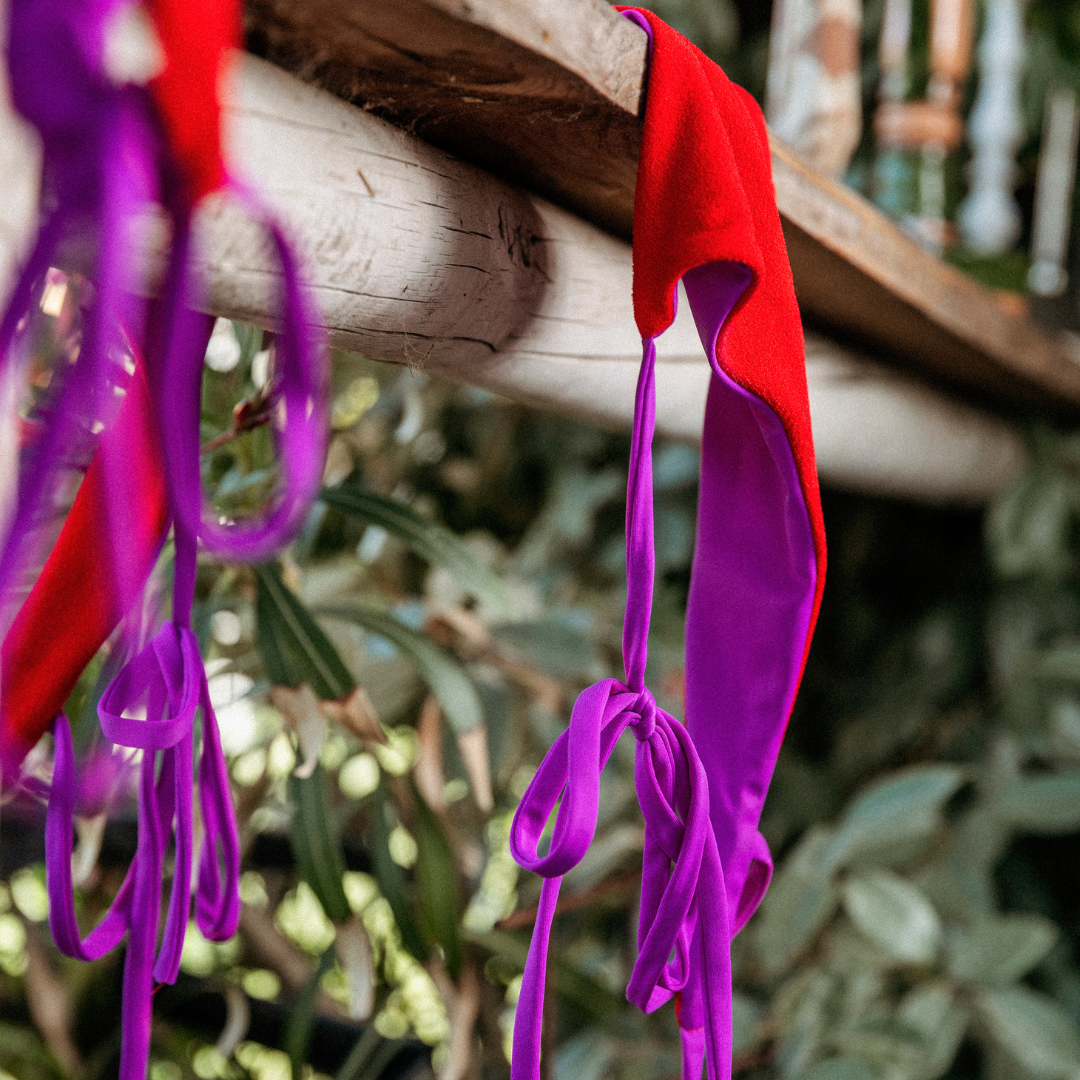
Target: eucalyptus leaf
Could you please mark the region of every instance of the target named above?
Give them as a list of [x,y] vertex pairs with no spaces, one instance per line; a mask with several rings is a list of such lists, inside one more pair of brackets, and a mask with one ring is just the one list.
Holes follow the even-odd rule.
[[326,775],[321,766],[317,766],[311,775],[304,779],[293,774],[289,780],[289,794],[295,810],[290,836],[293,853],[302,875],[315,893],[328,917],[335,923],[342,923],[349,919],[351,912],[342,883],[345,870],[340,841],[333,824],[334,820],[328,796]]
[[1080,770],[1074,769],[1040,776],[1025,776],[1009,784],[1000,795],[998,814],[1000,821],[1023,831],[1054,835],[1074,833],[1080,828]]
[[1036,664],[1036,674],[1043,680],[1073,684],[1080,683],[1080,643],[1070,642],[1059,644],[1041,653]]
[[782,973],[806,947],[835,911],[838,897],[822,857],[831,839],[831,831],[816,825],[806,832],[794,851],[782,865],[763,901],[756,924],[755,940],[766,971],[772,976]]
[[958,1002],[955,989],[946,979],[934,979],[917,985],[904,996],[896,1013],[896,1021],[902,1030],[916,1037],[922,1065],[920,1076],[930,1080],[946,1073],[952,1064],[961,1045],[970,1020],[969,1009]]
[[1055,1001],[1026,987],[1017,987],[981,993],[977,1000],[978,1011],[989,1035],[1023,1068],[1033,1076],[1046,1080],[1074,1080],[1080,1070],[1080,1039],[1074,1021]]
[[735,990],[732,997],[732,1052],[736,1055],[748,1053],[756,1048],[763,1040],[762,1024],[764,1020],[764,1010],[753,999]]
[[915,838],[933,833],[940,825],[940,811],[945,802],[958,790],[966,777],[963,769],[947,765],[926,765],[890,775],[868,787],[849,806],[834,837],[822,856],[828,867],[835,870],[876,849],[889,849]]
[[611,1040],[593,1027],[565,1043],[555,1055],[554,1080],[600,1080],[609,1070],[616,1057],[616,1052]]
[[946,969],[953,978],[991,988],[1004,988],[1024,976],[1044,958],[1059,938],[1059,931],[1050,920],[1036,914],[1009,914],[1002,917],[979,920],[952,935],[948,941]]
[[285,585],[275,564],[268,563],[254,567],[258,584],[257,601],[257,644],[270,680],[273,684],[295,689],[304,684],[309,685],[321,700],[341,700],[355,688],[355,682],[336,650],[305,606]]
[[998,573],[1006,579],[1030,575],[1054,579],[1067,571],[1071,561],[1068,549],[1068,530],[1071,496],[1071,481],[1065,476],[1043,467],[1026,470],[1009,491],[992,505],[987,517],[987,539]]
[[418,847],[416,870],[422,928],[429,939],[441,946],[448,971],[456,980],[463,958],[463,950],[460,927],[462,905],[455,862],[451,848],[441,823],[414,787],[414,800],[416,808],[416,836]]
[[848,915],[859,930],[897,960],[905,963],[928,964],[934,959],[941,941],[942,929],[938,916],[925,894],[893,873],[880,870],[851,878],[843,888],[843,904]]
[[322,500],[355,518],[384,529],[415,553],[431,563],[448,569],[474,597],[504,614],[512,614],[510,598],[496,575],[483,563],[449,530],[394,499],[352,486],[340,486],[323,489]]
[[776,1063],[782,1076],[786,1078],[798,1076],[808,1068],[818,1054],[826,1029],[828,1004],[838,981],[827,972],[812,967],[803,971],[783,986],[774,998],[773,1017],[779,1029],[776,1047]]
[[371,606],[324,606],[316,609],[316,615],[349,622],[388,639],[412,660],[428,684],[443,710],[449,724],[458,733],[470,731],[483,724],[483,711],[479,696],[471,680],[456,660],[427,637],[407,626],[382,609]]

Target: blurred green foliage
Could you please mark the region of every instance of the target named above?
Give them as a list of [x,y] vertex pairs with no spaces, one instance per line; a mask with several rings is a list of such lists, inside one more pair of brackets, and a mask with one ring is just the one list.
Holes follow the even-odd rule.
[[[198,615],[244,840],[244,922],[236,940],[215,946],[191,931],[180,985],[157,996],[152,1080],[287,1079],[293,1070],[375,1080],[430,1070],[450,1077],[503,1077],[538,882],[515,867],[508,850],[508,823],[527,782],[588,681],[620,672],[626,438],[360,358],[335,357],[335,426],[323,500],[281,563],[254,568],[200,563]],[[1036,429],[1027,473],[986,513],[917,507],[826,491],[831,573],[818,634],[761,826],[778,862],[775,880],[759,913],[736,942],[736,1075],[757,1080],[1045,1079],[1080,1075],[1080,885],[1076,872],[1080,826],[1080,440]],[[669,1008],[644,1018],[621,998],[632,963],[642,828],[633,788],[633,743],[624,739],[604,775],[597,840],[563,887],[570,908],[556,920],[548,1022],[551,1076],[576,1080],[663,1080],[678,1075],[678,1038]],[[18,869],[9,843],[0,922],[0,1067],[19,1079],[115,1075],[119,957],[84,966],[60,959],[47,940],[41,870],[31,851]],[[648,680],[665,708],[681,713],[683,614],[693,540],[697,453],[663,442],[655,448],[658,578]],[[244,347],[234,370],[206,373],[204,483],[237,489],[273,464],[244,446],[264,430],[228,437],[235,397],[258,394]],[[115,803],[109,831],[84,822],[75,863],[90,865],[77,898],[89,924],[119,887],[125,860],[108,839],[131,818],[130,792]],[[32,808],[5,807],[5,839],[34,834]],[[89,672],[79,700],[93,698],[108,656]],[[80,746],[93,745],[91,711],[83,708]],[[354,1032],[332,1048],[330,1031]],[[47,770],[47,740],[34,767]]]

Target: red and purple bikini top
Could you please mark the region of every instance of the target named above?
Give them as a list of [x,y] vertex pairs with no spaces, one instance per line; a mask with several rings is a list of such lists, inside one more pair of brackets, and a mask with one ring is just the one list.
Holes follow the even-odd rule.
[[[601,770],[618,736],[629,726],[638,740],[636,782],[646,826],[638,958],[626,995],[647,1012],[675,997],[687,1080],[730,1075],[730,940],[754,911],[768,885],[772,861],[757,824],[805,660],[824,582],[825,545],[808,410],[801,326],[772,186],[767,133],[757,104],[698,50],[648,11],[621,9],[650,35],[650,58],[634,217],[634,310],[645,348],[636,399],[627,501],[627,601],[623,641],[625,676],[586,689],[521,802],[511,837],[517,861],[546,879],[514,1024],[514,1080],[538,1078],[546,952],[561,876],[582,858],[595,832]],[[286,397],[288,422],[278,434],[287,484],[270,518],[249,527],[221,526],[198,509],[198,370],[210,322],[192,312],[186,253],[187,224],[195,201],[228,181],[220,156],[216,76],[236,28],[235,2],[159,0],[150,5],[167,57],[196,56],[192,66],[171,62],[152,86],[156,112],[143,92],[109,86],[101,73],[100,38],[116,0],[13,0],[9,53],[16,104],[41,130],[56,189],[55,205],[94,210],[102,220],[96,311],[103,338],[134,325],[147,362],[125,381],[125,406],[107,428],[59,541],[3,643],[0,761],[7,776],[52,722],[79,673],[139,593],[171,518],[176,528],[178,579],[174,620],[118,677],[101,703],[102,726],[113,741],[165,751],[160,776],[142,770],[140,853],[109,917],[83,943],[69,901],[74,775],[65,720],[57,724],[56,773],[49,813],[49,871],[57,942],[74,956],[97,955],[131,931],[126,977],[124,1080],[142,1080],[148,1046],[150,985],[176,975],[187,893],[174,887],[164,937],[155,956],[156,927],[134,915],[158,906],[163,838],[175,827],[178,861],[190,858],[191,715],[210,706],[188,623],[196,538],[230,559],[262,556],[291,533],[316,489],[326,422],[323,383],[289,249],[271,223],[285,275],[285,320],[279,393]],[[655,414],[655,339],[672,323],[681,280],[712,370],[703,432],[697,537],[687,614],[685,727],[657,706],[643,680],[654,572],[651,451]],[[221,937],[235,925],[236,850],[228,783],[211,715],[199,770],[203,815],[215,840],[204,851],[195,914],[206,933]],[[115,266],[121,213],[156,195],[170,209],[176,236],[163,300],[144,313],[131,301]],[[96,362],[76,365],[47,429],[54,441],[30,459],[46,476],[56,450],[86,418],[96,382],[119,381],[100,348]],[[69,219],[47,220],[0,332],[3,363],[12,354],[17,324]],[[0,587],[9,587],[36,505],[26,493],[27,508],[0,550]],[[56,70],[74,73],[44,121],[32,99]],[[154,724],[123,722],[124,698],[142,694]],[[69,135],[83,129],[79,166],[96,183],[76,184]],[[562,799],[548,853],[536,850],[549,815]],[[43,61],[40,39],[57,42]]]
[[[634,310],[645,347],[636,400],[627,500],[627,600],[623,635],[624,681],[607,679],[580,694],[568,726],[543,761],[515,816],[510,845],[518,863],[544,877],[537,919],[517,1005],[512,1062],[513,1080],[539,1080],[545,968],[561,877],[583,857],[596,830],[600,773],[618,737],[629,727],[637,741],[635,780],[646,828],[638,943],[640,952],[627,988],[627,999],[648,1013],[674,997],[683,1044],[683,1080],[700,1080],[704,1064],[711,1080],[726,1080],[731,1071],[731,939],[752,915],[768,886],[773,864],[757,824],[804,665],[824,583],[825,543],[809,416],[801,324],[773,190],[767,132],[757,103],[703,54],[649,11],[619,8],[650,35],[649,68],[633,222]],[[651,451],[655,414],[655,340],[674,320],[680,280],[712,370],[703,431],[696,543],[687,612],[685,727],[657,706],[644,681],[654,570]],[[557,805],[554,831],[546,855],[537,854],[541,836]]]

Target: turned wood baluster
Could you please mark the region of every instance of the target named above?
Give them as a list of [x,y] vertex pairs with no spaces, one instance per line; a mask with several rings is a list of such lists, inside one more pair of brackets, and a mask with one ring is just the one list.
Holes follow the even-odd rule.
[[818,169],[832,176],[843,176],[861,137],[862,123],[860,69],[860,40],[862,0],[774,0],[766,102],[766,114],[773,132],[788,142]]
[[1070,235],[1078,140],[1080,136],[1080,105],[1075,91],[1065,87],[1055,87],[1046,96],[1036,191],[1028,287],[1034,295],[1051,298],[1063,295],[1068,285],[1066,262]]
[[[874,120],[878,157],[875,167],[875,198],[881,206],[900,217],[906,228],[929,247],[939,250],[950,240],[950,229],[945,219],[946,200],[945,165],[948,155],[962,143],[964,126],[960,110],[963,84],[970,69],[974,18],[974,0],[934,0],[931,6],[930,75],[925,98],[914,101],[904,100],[908,86],[907,75],[911,20],[911,0],[887,0],[879,51],[882,74]],[[905,198],[903,173],[911,154],[917,157],[914,199]]]
[[976,99],[969,118],[970,139],[973,149],[970,193],[959,209],[958,220],[966,246],[979,254],[992,255],[1007,252],[1019,238],[1022,222],[1020,211],[1013,197],[1016,173],[1015,154],[1023,138],[1023,121],[1020,99],[1020,88],[1025,52],[1022,0],[985,0],[985,25],[979,47],[979,84]]

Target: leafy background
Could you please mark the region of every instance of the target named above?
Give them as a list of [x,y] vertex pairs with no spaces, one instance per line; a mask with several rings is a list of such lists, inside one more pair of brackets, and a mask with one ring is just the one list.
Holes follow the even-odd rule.
[[[539,882],[516,869],[506,843],[514,806],[581,687],[620,670],[626,438],[351,355],[335,356],[335,421],[324,494],[297,543],[276,563],[252,568],[201,562],[197,622],[231,767],[245,853],[241,932],[217,946],[190,930],[180,983],[156,995],[153,1080],[321,1077],[507,1077],[506,1053]],[[1076,831],[1080,828],[1080,609],[1075,550],[1080,498],[1080,440],[1038,429],[1027,474],[986,513],[921,508],[827,490],[831,572],[820,628],[762,823],[779,869],[760,912],[736,942],[736,1071],[741,1077],[845,1080],[1080,1076],[1080,971],[1077,967]],[[646,1019],[621,998],[632,962],[642,829],[633,789],[633,742],[623,740],[605,774],[598,838],[565,884],[566,910],[556,921],[547,1076],[661,1080],[678,1075],[677,1034],[668,1008]],[[7,803],[0,818],[0,1067],[21,1080],[115,1075],[120,957],[82,966],[60,958],[48,941],[40,855],[41,808],[26,797]],[[235,434],[232,402],[259,398],[268,356],[258,331],[222,323],[211,347],[204,396],[204,479],[224,511],[263,497],[275,474],[265,427]],[[658,585],[648,678],[665,708],[681,711],[682,623],[693,537],[697,452],[680,444],[656,447]],[[135,841],[130,774],[81,823],[76,860],[81,911],[91,921],[116,890]],[[68,705],[84,756],[101,756],[93,705],[120,652],[115,646],[90,667]],[[166,551],[141,622],[162,616],[170,566]],[[48,738],[31,764],[48,775]]]
[[[335,355],[334,428],[323,494],[298,541],[272,566],[199,565],[197,625],[230,764],[244,847],[243,918],[235,940],[212,945],[191,928],[179,983],[156,994],[151,1080],[505,1078],[516,1000],[539,884],[510,859],[507,828],[518,800],[581,687],[617,675],[625,580],[622,530],[627,438],[344,353]],[[1065,432],[1032,428],[1028,472],[986,512],[920,507],[825,490],[831,572],[819,629],[762,823],[778,868],[765,904],[736,942],[736,1074],[748,1080],[1074,1080],[1080,1076],[1079,857],[1080,811],[1080,440]],[[633,742],[624,739],[604,774],[599,832],[586,860],[567,877],[552,955],[543,1075],[554,1080],[668,1080],[679,1075],[678,1038],[669,1008],[646,1019],[621,997],[632,963],[642,830],[633,789]],[[0,807],[0,1078],[105,1080],[117,1074],[121,956],[82,966],[58,956],[45,928],[41,805],[22,795]],[[259,505],[277,479],[262,403],[272,368],[272,342],[250,327],[220,323],[208,353],[204,392],[204,482],[225,514]],[[80,912],[89,925],[115,894],[135,846],[131,776],[96,735],[95,700],[124,655],[118,639],[91,664],[67,706],[85,764],[107,778],[79,826],[75,864]],[[698,455],[687,446],[660,442],[655,453],[658,577],[648,679],[661,704],[679,715],[682,695],[682,620],[692,552]],[[767,48],[768,4],[665,0],[656,9],[760,94]],[[1032,4],[1032,49],[1066,82],[1078,71],[1077,4]],[[169,551],[127,633],[135,641],[167,613]],[[1031,143],[1021,164],[1030,180],[1043,85],[1032,80]],[[867,89],[873,91],[873,31],[880,4],[867,4]],[[46,737],[29,765],[47,779],[52,748]]]

